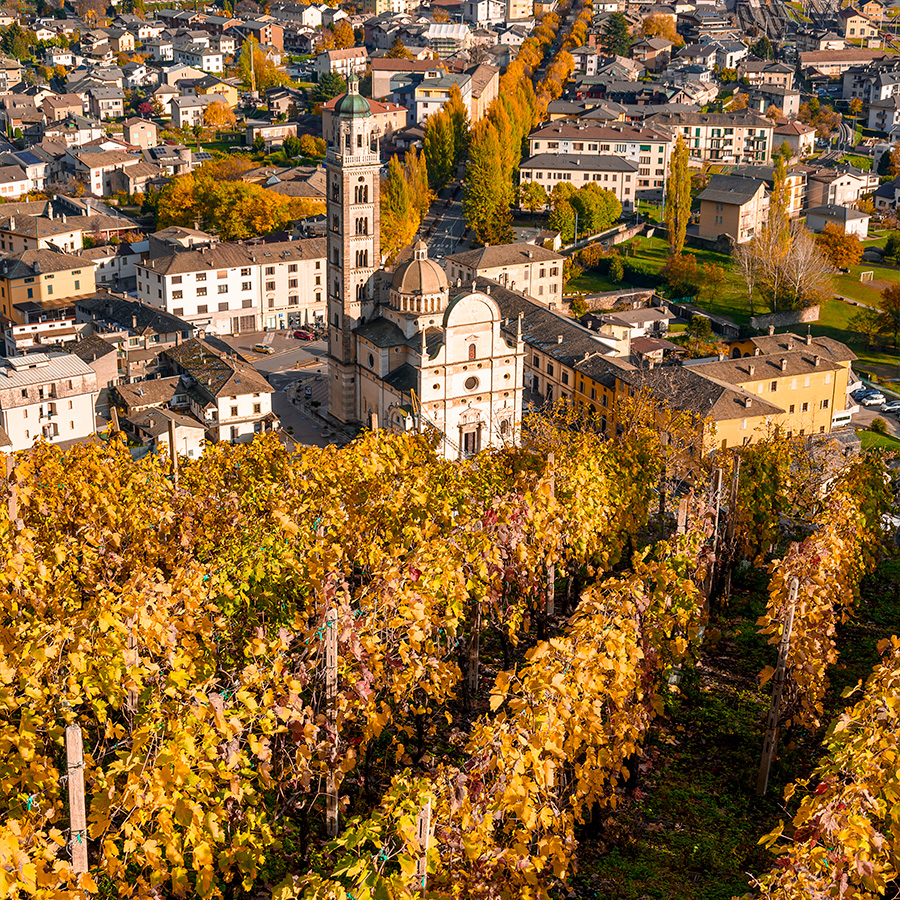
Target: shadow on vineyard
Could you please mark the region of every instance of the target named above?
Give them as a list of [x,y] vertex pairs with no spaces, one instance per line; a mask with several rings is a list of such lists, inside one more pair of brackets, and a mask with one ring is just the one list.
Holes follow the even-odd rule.
[[[758,673],[773,660],[775,650],[757,634],[757,620],[764,608],[769,575],[756,569],[736,584],[734,597],[709,632],[698,667],[685,674],[678,692],[668,696],[664,715],[650,728],[634,793],[594,834],[587,828],[581,836],[578,874],[572,879],[572,891],[559,897],[619,900],[727,900],[747,893],[749,874],[758,875],[771,868],[776,855],[759,844],[760,837],[796,811],[782,802],[785,784],[809,774],[822,753],[821,737],[799,729],[784,733],[782,747],[771,773],[768,795],[760,800],[755,789],[771,687],[759,687]],[[839,661],[830,673],[831,685],[826,698],[826,718],[831,721],[850,701],[841,698],[841,691],[868,677],[879,660],[877,642],[900,631],[900,564],[889,559],[863,582],[858,617],[838,630]]]

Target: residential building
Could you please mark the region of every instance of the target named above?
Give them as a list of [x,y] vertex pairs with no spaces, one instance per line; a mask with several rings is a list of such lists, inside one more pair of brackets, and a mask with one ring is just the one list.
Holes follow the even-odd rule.
[[874,101],[869,104],[868,111],[868,129],[885,132],[892,136],[900,127],[900,94],[894,94],[887,99]]
[[663,128],[651,128],[622,124],[594,124],[585,120],[574,123],[556,122],[540,127],[531,133],[528,138],[530,156],[560,153],[579,155],[591,154],[606,155],[615,155],[637,164],[637,175],[634,187],[638,195],[661,190],[664,184],[674,138],[671,132]]
[[813,153],[815,148],[816,133],[814,128],[795,120],[782,124],[777,124],[773,132],[773,142],[776,148],[780,147],[786,142],[791,149],[794,158],[801,159]]
[[95,432],[95,407],[99,390],[96,376],[91,367],[73,354],[52,352],[31,354],[13,358],[0,358],[0,425],[9,438],[13,452],[29,449],[39,439],[53,443],[87,438]]
[[353,47],[337,50],[328,50],[321,53],[316,57],[314,65],[317,76],[321,78],[325,74],[336,73],[347,79],[351,74],[359,76],[364,75],[368,62],[368,53],[364,47]]
[[665,69],[669,62],[674,44],[668,40],[656,37],[657,38],[640,38],[633,43],[629,52],[631,58],[643,64],[646,69],[652,72],[656,72]]
[[831,78],[841,76],[848,70],[854,67],[864,66],[874,61],[882,58],[886,55],[884,50],[857,48],[850,48],[842,50],[830,50],[802,52],[799,54],[800,68],[807,76],[814,75],[819,75]]
[[531,157],[520,162],[520,179],[522,183],[533,181],[543,185],[548,194],[559,180],[569,182],[577,189],[590,182],[597,182],[602,189],[613,191],[625,211],[634,208],[639,164],[616,156],[559,154],[546,153]]
[[472,38],[468,25],[453,23],[435,23],[430,26],[425,34],[426,39],[438,57],[446,58],[454,55],[462,50],[468,50],[472,45]]
[[863,47],[869,38],[879,38],[879,26],[867,16],[851,6],[840,10],[837,15],[837,21],[843,35],[848,40],[854,42],[859,41]]
[[297,135],[298,127],[296,122],[272,122],[261,120],[246,120],[245,125],[245,141],[249,147],[253,144],[257,136],[261,136],[265,142],[268,148],[278,147],[282,145],[287,137]]
[[117,348],[111,343],[98,336],[82,333],[73,340],[62,343],[55,349],[75,355],[90,367],[94,372],[97,380],[98,394],[94,411],[108,417],[110,406],[110,393],[119,382]]
[[737,243],[745,243],[758,234],[761,227],[765,222],[769,207],[769,197],[764,180],[729,175],[713,174],[707,186],[698,197],[700,207],[699,236],[714,239],[727,234]]
[[172,117],[172,122],[176,127],[185,128],[191,128],[196,125],[203,125],[206,107],[213,103],[220,103],[227,104],[226,98],[221,94],[209,94],[190,96],[179,96],[171,101]]
[[56,94],[43,98],[42,109],[48,121],[55,122],[62,120],[72,115],[82,116],[85,110],[83,102],[77,94]]
[[195,329],[191,324],[151,305],[109,292],[100,292],[74,300],[74,320],[77,327],[84,330],[82,334],[94,334],[119,348],[117,360],[117,379],[120,384],[138,382],[157,377],[166,370],[164,361],[160,361],[159,354],[166,349],[194,337]]
[[488,108],[499,93],[499,87],[500,69],[494,65],[480,64],[466,71],[471,78],[470,89],[470,102],[469,107],[470,123],[475,123],[481,120],[487,113]]
[[6,319],[17,324],[25,324],[27,316],[36,311],[72,305],[75,298],[95,292],[94,264],[88,259],[47,249],[25,251],[0,259],[0,310]]
[[247,248],[239,244],[222,243],[193,250],[184,250],[150,259],[137,265],[137,295],[139,299],[212,334],[227,334],[259,330],[259,279]]
[[471,98],[472,78],[466,74],[439,73],[434,72],[414,86],[412,101],[412,121],[416,124],[424,124],[429,116],[433,113],[441,110],[448,101],[452,87],[459,88],[463,102],[471,117],[472,97]]
[[0,199],[15,199],[27,194],[32,188],[32,184],[26,173],[19,166],[0,166]]
[[524,242],[486,247],[456,254],[446,257],[445,265],[450,283],[469,283],[476,278],[486,278],[503,285],[511,290],[522,291],[552,309],[560,307],[563,293],[563,265],[566,257],[538,245]]
[[53,216],[51,207],[50,216],[20,214],[6,217],[0,216],[0,253],[13,254],[36,249],[53,249],[72,254],[78,253],[82,249],[84,229],[88,218],[79,216]]
[[429,72],[442,72],[446,70],[446,64],[433,60],[412,60],[379,57],[371,59],[372,88],[372,98],[376,101],[383,101],[390,98],[396,93],[410,88],[411,85],[427,76]]
[[263,327],[267,329],[289,329],[326,324],[326,238],[309,238],[308,239],[247,245],[247,250],[259,283],[259,292]]
[[771,120],[745,110],[734,113],[659,112],[646,121],[650,127],[667,129],[674,134],[682,133],[692,158],[697,162],[738,162],[768,164],[771,158],[774,124]]
[[203,71],[216,74],[224,72],[224,66],[223,55],[218,49],[199,42],[193,42],[185,44],[175,44],[174,49],[174,62],[198,68]]
[[115,150],[106,151],[100,150],[77,150],[69,149],[66,154],[75,172],[75,176],[83,182],[87,192],[96,196],[108,196],[114,192],[112,181],[112,173],[124,168],[137,165],[143,161],[140,156],[125,151]]
[[168,446],[172,440],[179,456],[191,459],[198,459],[202,455],[206,445],[206,426],[193,416],[177,409],[161,406],[132,413],[119,419],[122,428],[134,442],[146,448],[151,452],[159,452],[162,444]]
[[89,103],[89,108],[92,115],[99,119],[121,118],[124,113],[124,91],[119,87],[109,86],[111,87],[98,87],[92,88],[88,91]]
[[271,401],[274,390],[263,376],[250,365],[232,353],[218,349],[204,340],[192,338],[182,343],[168,348],[161,354],[174,373],[183,376],[187,395],[187,410],[205,426],[208,441],[247,442],[256,435],[277,428],[278,421],[272,410]]
[[851,207],[830,205],[808,208],[806,215],[806,227],[811,231],[817,233],[822,231],[829,224],[838,226],[844,234],[852,234],[864,241],[868,236],[870,214]]
[[789,90],[794,88],[794,69],[787,64],[758,59],[750,56],[745,56],[738,61],[738,75],[742,78],[746,78],[751,87],[756,87],[763,85],[769,85],[781,87]]
[[854,206],[860,198],[876,190],[879,186],[880,180],[877,174],[860,170],[848,165],[833,167],[812,166],[798,166],[793,168],[807,173],[806,208],[822,206]]
[[132,117],[123,122],[123,138],[128,144],[145,149],[149,149],[158,145],[157,135],[159,127],[153,122],[139,117]]

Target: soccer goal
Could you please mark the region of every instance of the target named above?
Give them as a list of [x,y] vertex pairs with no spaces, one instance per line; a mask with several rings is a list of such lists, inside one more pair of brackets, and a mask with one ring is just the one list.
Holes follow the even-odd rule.
[[864,271],[860,273],[859,279],[861,283],[872,282],[874,273],[872,269],[868,271]]

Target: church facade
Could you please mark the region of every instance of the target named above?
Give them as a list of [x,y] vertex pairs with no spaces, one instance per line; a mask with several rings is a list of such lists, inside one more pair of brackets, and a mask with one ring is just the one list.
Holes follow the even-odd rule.
[[418,242],[412,259],[395,269],[387,298],[377,296],[375,278],[381,263],[379,216],[380,166],[379,136],[367,101],[358,92],[358,81],[351,77],[347,93],[335,103],[332,134],[326,135],[328,324],[329,328],[329,412],[345,424],[368,424],[375,413],[379,426],[399,432],[436,430],[442,435],[438,451],[448,458],[462,458],[484,449],[516,442],[520,430],[524,376],[524,344],[520,329],[503,322],[499,307],[486,288],[482,291],[458,283],[451,287],[441,266],[428,258],[426,244]]

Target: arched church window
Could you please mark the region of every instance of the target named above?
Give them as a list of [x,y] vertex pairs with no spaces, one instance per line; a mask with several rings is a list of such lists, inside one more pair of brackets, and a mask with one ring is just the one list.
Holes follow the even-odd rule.
[[477,351],[476,345],[477,344],[473,343],[468,346],[468,360],[475,360]]

